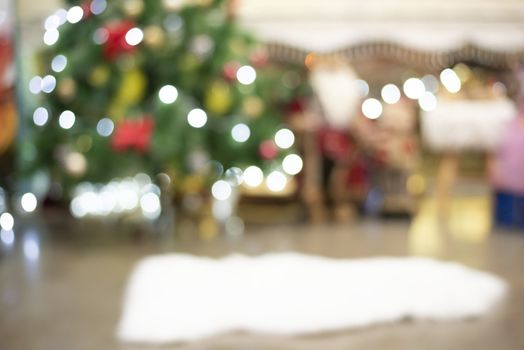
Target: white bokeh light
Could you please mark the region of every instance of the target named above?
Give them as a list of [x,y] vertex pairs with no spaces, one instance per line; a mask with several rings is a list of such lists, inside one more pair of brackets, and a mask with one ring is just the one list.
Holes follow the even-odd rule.
[[214,183],[211,189],[212,194],[214,198],[221,201],[229,199],[232,193],[232,188],[230,184],[226,181],[222,180],[219,180]]
[[71,129],[75,123],[76,118],[74,113],[68,110],[62,112],[59,117],[59,123],[60,127],[67,130],[67,129]]
[[389,104],[393,104],[397,103],[400,99],[401,98],[401,94],[400,90],[396,85],[392,84],[386,84],[381,90],[381,96],[384,101],[385,102]]
[[410,78],[404,82],[403,87],[404,94],[409,98],[412,99],[418,99],[426,92],[424,84],[420,79],[416,78]]
[[33,116],[33,120],[34,124],[38,126],[42,126],[46,124],[47,123],[49,118],[49,114],[47,110],[43,107],[39,107],[34,111]]
[[301,157],[299,155],[295,154],[288,154],[284,159],[282,163],[283,170],[288,174],[291,175],[295,175],[299,173],[302,169],[303,167],[303,161]]
[[178,96],[178,90],[172,85],[165,85],[159,90],[159,94],[158,94],[160,101],[166,104],[171,104],[175,102],[177,100]]
[[0,228],[7,231],[12,230],[14,226],[14,220],[13,216],[9,213],[8,212],[4,212],[4,213],[0,215]]
[[66,18],[68,22],[73,23],[71,24],[77,23],[81,20],[84,15],[84,11],[83,11],[82,7],[78,6],[73,6],[67,11],[67,15]]
[[263,181],[264,176],[262,171],[259,167],[255,166],[250,166],[244,170],[243,175],[243,181],[247,186],[252,187],[256,187],[260,185]]
[[44,29],[47,30],[57,29],[60,25],[60,19],[56,14],[50,15],[52,16],[47,17],[44,23]]
[[278,147],[282,149],[287,149],[294,145],[295,139],[295,137],[292,131],[286,128],[277,131],[274,138],[275,142]]
[[421,109],[425,111],[430,111],[434,110],[437,106],[437,100],[436,96],[432,93],[428,91],[420,98],[418,102]]
[[54,15],[56,15],[59,19],[59,24],[62,25],[66,23],[67,21],[67,10],[63,8],[61,8],[57,10]]
[[135,46],[142,42],[142,41],[144,37],[143,31],[139,28],[136,27],[131,29],[126,33],[125,38],[126,42],[131,46]]
[[107,118],[104,118],[100,120],[99,121],[96,128],[97,132],[100,136],[106,137],[110,136],[113,132],[114,128],[114,123],[111,119]]
[[23,249],[24,255],[29,261],[37,261],[40,255],[40,248],[37,239],[32,235],[24,237]]
[[42,92],[46,93],[50,93],[55,89],[56,85],[56,79],[54,76],[50,75],[46,75],[46,76],[42,78],[42,80],[41,84],[42,84],[41,88]]
[[14,232],[11,230],[5,230],[1,229],[0,232],[0,239],[5,246],[11,246],[14,244],[15,238]]
[[54,57],[51,63],[51,67],[53,71],[58,73],[63,71],[66,68],[67,64],[67,60],[66,56],[62,55],[58,55]]
[[363,102],[362,107],[362,112],[367,118],[372,119],[376,119],[380,117],[382,113],[383,109],[383,107],[380,101],[374,98],[368,98]]
[[197,108],[195,108],[188,113],[187,118],[189,125],[195,128],[200,128],[204,126],[207,122],[207,115],[204,110]]
[[239,123],[234,126],[231,131],[231,135],[233,139],[237,142],[241,143],[246,142],[249,138],[251,134],[250,128],[245,124],[241,123]]
[[239,68],[236,73],[237,79],[241,84],[246,85],[252,84],[256,79],[256,72],[254,68],[250,66],[246,65]]
[[107,29],[103,28],[99,28],[93,32],[93,39],[94,43],[99,45],[104,44],[107,40],[109,36],[109,32]]
[[105,0],[94,0],[91,2],[90,9],[91,13],[95,14],[93,15],[98,15],[105,11],[105,10],[107,6],[107,1]]
[[358,79],[354,81],[355,87],[359,93],[361,97],[367,96],[369,93],[369,84],[365,81],[361,79]]
[[269,190],[273,192],[279,192],[283,190],[286,186],[287,182],[287,178],[286,177],[282,172],[278,171],[272,171],[268,176],[266,180],[266,184]]
[[157,194],[149,192],[143,195],[140,199],[140,206],[143,213],[146,217],[151,218],[155,218],[160,214],[161,206],[160,200]]
[[442,71],[440,75],[440,79],[445,88],[451,93],[457,93],[461,88],[461,83],[460,79],[454,70],[447,68]]
[[51,29],[49,30],[48,30],[44,33],[43,40],[44,43],[49,46],[53,45],[58,41],[59,37],[59,31],[56,29]]
[[439,88],[439,84],[438,79],[434,76],[430,74],[423,76],[422,80],[425,86],[426,91],[433,92],[431,93],[435,93],[437,92]]
[[243,172],[240,168],[236,167],[232,167],[232,168],[227,169],[225,173],[225,178],[232,186],[236,186],[240,185],[243,181]]
[[34,212],[37,206],[37,200],[36,196],[32,193],[28,192],[30,193],[25,193],[21,198],[21,206],[24,211],[28,213]]
[[34,76],[29,82],[29,91],[33,94],[37,94],[41,92],[42,88],[42,78],[39,76]]

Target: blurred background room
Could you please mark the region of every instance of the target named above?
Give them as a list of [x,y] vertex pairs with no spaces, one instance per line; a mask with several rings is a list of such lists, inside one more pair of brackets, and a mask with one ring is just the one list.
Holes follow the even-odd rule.
[[[0,0],[0,350],[102,349],[226,349],[524,349],[524,171],[524,2],[519,0],[324,0]],[[345,320],[345,298],[358,301],[357,322]],[[152,326],[170,324],[162,338]],[[219,315],[239,315],[231,326]],[[205,263],[216,273],[199,273]],[[454,280],[452,267],[465,274]],[[299,318],[313,320],[301,329]],[[285,307],[295,298],[299,308]],[[180,318],[180,335],[172,314]],[[210,329],[196,336],[203,323]],[[418,305],[399,307],[412,299]],[[265,321],[252,321],[264,313]]]

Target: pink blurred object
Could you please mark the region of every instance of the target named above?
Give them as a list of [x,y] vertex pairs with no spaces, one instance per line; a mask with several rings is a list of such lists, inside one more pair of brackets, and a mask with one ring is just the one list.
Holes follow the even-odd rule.
[[493,184],[497,190],[507,191],[518,194],[524,194],[524,114],[521,112],[518,118],[513,119],[504,133],[500,147],[497,153],[492,176]]

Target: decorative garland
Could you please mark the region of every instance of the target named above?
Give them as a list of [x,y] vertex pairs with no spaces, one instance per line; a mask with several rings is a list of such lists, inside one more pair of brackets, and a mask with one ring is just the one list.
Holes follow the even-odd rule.
[[[410,65],[439,70],[443,68],[448,67],[460,62],[469,61],[475,62],[485,66],[497,69],[511,69],[520,64],[524,64],[524,50],[513,52],[504,52],[485,49],[472,44],[466,44],[460,48],[444,51],[431,51],[415,49],[391,42],[381,41],[371,41],[364,43],[358,44],[334,51],[326,53],[318,53],[318,55],[323,57],[336,56],[341,56],[352,62],[372,58],[386,58],[408,63]],[[276,61],[296,63],[303,62],[310,52],[293,46],[276,42],[267,42],[267,47],[270,57]]]

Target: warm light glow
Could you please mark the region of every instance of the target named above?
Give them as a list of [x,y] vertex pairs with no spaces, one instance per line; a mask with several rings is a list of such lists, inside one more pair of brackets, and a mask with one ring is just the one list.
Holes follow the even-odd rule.
[[385,102],[389,104],[393,104],[397,103],[400,99],[401,98],[401,94],[400,90],[396,85],[392,84],[387,84],[382,88],[381,93],[382,98]]
[[125,38],[126,42],[131,46],[135,46],[142,42],[144,35],[142,30],[136,27],[131,29],[126,33]]
[[42,126],[46,124],[47,123],[49,118],[49,114],[47,110],[43,107],[39,107],[34,111],[33,116],[33,120],[34,124],[38,126]]
[[363,102],[362,107],[362,112],[367,118],[372,119],[377,119],[382,113],[383,109],[382,105],[379,100],[378,100],[374,98],[368,98]]
[[461,83],[460,79],[453,69],[447,68],[442,71],[440,75],[440,79],[445,88],[451,93],[457,93],[461,88]]
[[286,177],[282,172],[278,171],[272,171],[268,176],[266,180],[266,184],[269,190],[273,192],[278,192],[282,191],[285,187],[287,183],[287,179]]
[[420,79],[416,78],[410,78],[404,82],[403,87],[404,93],[408,98],[413,99],[419,99],[423,95],[425,91],[425,87],[423,82]]
[[256,187],[260,185],[263,181],[263,173],[261,169],[256,166],[250,166],[244,170],[243,177],[244,183],[248,186],[252,187]]
[[159,91],[159,98],[163,103],[167,104],[171,104],[175,102],[177,100],[178,96],[178,90],[172,85],[164,85]]
[[60,127],[64,129],[68,129],[72,128],[75,122],[76,118],[74,113],[68,110],[65,111],[60,114],[59,119],[59,123]]
[[37,200],[36,196],[32,193],[25,193],[21,198],[21,205],[23,210],[28,213],[34,212],[37,206]]
[[303,162],[300,156],[299,156],[295,154],[290,154],[285,157],[282,164],[283,169],[287,174],[291,175],[295,175],[299,173],[302,170],[303,166]]
[[256,77],[256,72],[254,68],[250,66],[246,65],[239,68],[236,73],[237,79],[241,84],[246,85],[252,84],[255,81]]
[[201,109],[195,108],[188,113],[187,118],[189,125],[195,128],[200,128],[204,126],[207,122],[207,114]]
[[288,129],[284,128],[285,129],[280,129],[275,135],[274,139],[277,146],[282,149],[287,149],[294,145],[295,137],[292,131]]
[[251,132],[249,128],[246,124],[240,123],[234,126],[231,131],[231,135],[234,140],[240,143],[246,142],[249,139]]
[[229,199],[232,193],[232,189],[231,185],[227,182],[223,180],[219,180],[213,184],[211,191],[214,198],[221,201]]

